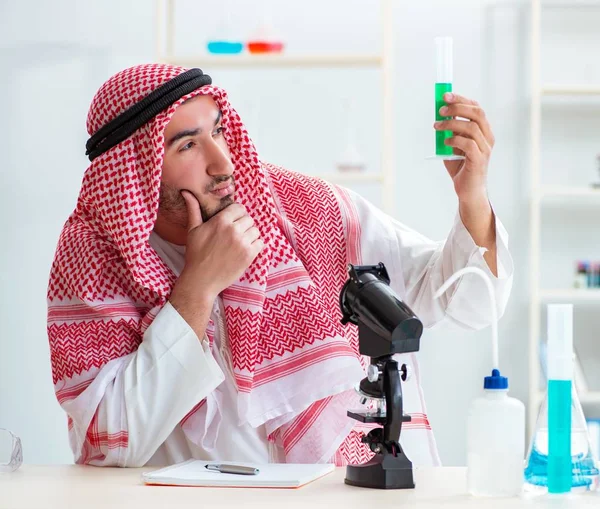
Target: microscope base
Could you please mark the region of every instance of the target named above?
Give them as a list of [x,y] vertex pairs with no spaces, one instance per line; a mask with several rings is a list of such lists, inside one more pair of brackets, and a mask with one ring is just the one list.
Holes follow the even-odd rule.
[[412,489],[415,487],[413,476],[412,463],[402,452],[396,456],[385,454],[377,454],[367,463],[360,465],[347,465],[345,483],[354,486],[379,489]]

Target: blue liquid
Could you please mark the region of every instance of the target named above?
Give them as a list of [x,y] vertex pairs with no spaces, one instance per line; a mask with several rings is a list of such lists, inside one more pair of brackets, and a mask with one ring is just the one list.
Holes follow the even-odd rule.
[[207,48],[210,53],[217,54],[238,54],[242,52],[243,48],[243,42],[216,41],[212,41],[207,44]]
[[[569,474],[570,480],[569,486],[576,488],[581,488],[590,489],[595,482],[594,476],[598,476],[599,472],[595,466],[592,455],[589,452],[586,457],[582,454],[571,457],[571,466]],[[542,453],[534,446],[530,454],[528,464],[525,473],[525,482],[531,485],[548,488],[548,455]]]
[[548,380],[548,387],[548,489],[549,493],[565,493],[571,491],[571,473],[572,469],[571,452],[571,380]]

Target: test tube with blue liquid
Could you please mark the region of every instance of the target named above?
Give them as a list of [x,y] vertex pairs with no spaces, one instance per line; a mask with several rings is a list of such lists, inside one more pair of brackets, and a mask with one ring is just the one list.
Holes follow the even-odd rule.
[[[442,116],[440,110],[446,103],[443,96],[447,93],[452,92],[453,86],[453,39],[450,37],[435,37],[436,69],[435,96],[435,121],[449,120],[453,117]],[[463,160],[465,156],[455,155],[452,147],[445,144],[445,140],[453,136],[452,131],[435,131],[435,156],[431,156],[426,159]]]
[[572,305],[560,305],[548,307],[548,489],[549,493],[563,493],[571,491],[571,413],[572,373],[573,369],[572,358],[573,341],[572,332]]

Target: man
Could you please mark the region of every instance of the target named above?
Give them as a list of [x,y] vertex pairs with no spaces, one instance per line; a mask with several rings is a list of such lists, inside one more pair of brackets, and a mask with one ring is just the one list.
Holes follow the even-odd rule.
[[[469,264],[488,271],[502,312],[512,283],[512,263],[507,248],[507,236],[486,198],[486,173],[494,137],[479,105],[460,96],[449,96],[446,115],[470,120],[450,120],[435,127],[455,132],[448,143],[465,154],[466,160],[445,163],[459,199],[459,215],[446,243],[432,242],[382,213],[359,196],[340,187],[262,163],[240,119],[222,90],[210,85],[210,78],[199,71],[163,65],[142,65],[122,71],[106,82],[94,97],[87,120],[89,165],[77,204],[61,235],[50,277],[48,325],[56,397],[68,415],[70,441],[77,463],[125,466],[172,463],[194,458],[259,462],[362,462],[372,453],[360,442],[362,430],[345,413],[359,401],[353,387],[364,375],[364,361],[358,353],[356,327],[340,325],[339,292],[347,278],[346,263],[386,263],[392,286],[428,327],[445,320],[469,329],[481,328],[491,321],[485,285],[467,277],[436,302],[432,295],[453,272]],[[405,384],[405,409],[413,415],[412,422],[403,427],[402,445],[415,465],[440,464],[426,412],[415,354],[408,356],[416,375]]]

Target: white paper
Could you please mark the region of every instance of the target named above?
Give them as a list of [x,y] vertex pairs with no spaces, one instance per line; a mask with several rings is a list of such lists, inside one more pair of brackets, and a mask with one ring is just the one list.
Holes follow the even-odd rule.
[[[334,464],[259,464],[224,462],[210,462],[199,460],[188,460],[188,461],[155,471],[141,474],[144,482],[148,484],[191,486],[240,487],[261,487],[294,488],[300,487],[331,472],[336,468]],[[235,464],[259,468],[259,473],[255,475],[228,474],[209,470],[205,467],[210,464],[215,465]]]

